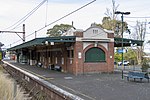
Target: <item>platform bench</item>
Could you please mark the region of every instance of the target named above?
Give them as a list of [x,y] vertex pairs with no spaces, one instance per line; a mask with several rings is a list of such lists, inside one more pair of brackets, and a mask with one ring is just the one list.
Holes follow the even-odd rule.
[[133,71],[129,71],[129,73],[123,76],[127,77],[128,82],[129,80],[129,78],[133,78],[135,82],[136,79],[140,79],[141,82],[143,78],[144,80],[144,78],[148,80],[149,83],[149,78],[148,73],[141,72]]

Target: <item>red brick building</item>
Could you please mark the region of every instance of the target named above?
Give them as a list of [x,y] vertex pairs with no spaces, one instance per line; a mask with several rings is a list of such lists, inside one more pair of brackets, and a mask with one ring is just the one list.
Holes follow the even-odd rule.
[[113,72],[114,70],[114,33],[110,32],[108,32],[99,27],[98,27],[93,24],[87,30],[83,31],[79,31],[77,30],[66,33],[65,36],[58,37],[54,37],[38,38],[32,40],[19,45],[11,48],[9,49],[17,52],[16,53],[17,61],[21,63],[26,63],[32,65],[36,65],[41,66],[41,67],[50,69],[54,67],[57,68],[61,68],[61,71],[64,72],[76,74],[91,73],[109,72]]
[[105,32],[104,30],[99,27],[95,26],[91,26],[91,27],[86,30],[87,31],[81,32],[77,32],[74,34],[78,37],[76,37],[76,41],[74,47],[74,62],[72,66],[72,73],[91,73],[108,72],[112,72],[114,67],[114,34],[112,33]]

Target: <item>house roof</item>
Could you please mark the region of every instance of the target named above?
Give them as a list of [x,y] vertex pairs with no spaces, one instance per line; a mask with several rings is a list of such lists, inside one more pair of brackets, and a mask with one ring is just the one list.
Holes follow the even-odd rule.
[[59,37],[52,37],[40,38],[36,38],[27,42],[21,44],[8,49],[8,50],[12,51],[15,50],[29,47],[33,46],[37,46],[42,45],[46,42],[44,41],[48,41],[49,43],[52,42],[68,42],[66,43],[71,42],[75,42],[75,38],[77,37],[74,36],[63,36]]

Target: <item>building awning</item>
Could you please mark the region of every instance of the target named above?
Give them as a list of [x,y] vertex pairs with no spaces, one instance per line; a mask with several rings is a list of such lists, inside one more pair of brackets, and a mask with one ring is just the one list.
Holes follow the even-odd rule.
[[59,43],[62,42],[67,43],[71,43],[75,42],[76,37],[74,36],[63,36],[61,37],[52,37],[40,38],[36,38],[27,42],[21,44],[8,49],[10,51],[14,51],[14,50],[26,48],[34,46],[38,46],[43,45],[46,41],[50,43],[51,42],[55,42]]
[[[8,49],[9,51],[13,51],[18,49],[29,48],[27,47],[37,46],[44,45],[46,40],[47,42],[51,43],[49,42],[62,43],[74,43],[76,40],[76,36],[62,36],[60,37],[50,37],[40,38],[36,38],[27,42],[21,44]],[[136,44],[136,46],[142,46],[144,41],[129,39],[123,38],[123,45],[124,47],[129,46],[131,46],[132,43],[133,45]],[[114,41],[114,47],[121,47],[122,45],[122,38],[116,38],[115,36]]]
[[[123,38],[123,45],[124,47],[131,46],[131,44],[134,45],[138,46],[142,46],[144,41],[138,40],[129,39]],[[115,37],[114,40],[114,47],[121,47],[122,45],[122,38],[119,38]]]

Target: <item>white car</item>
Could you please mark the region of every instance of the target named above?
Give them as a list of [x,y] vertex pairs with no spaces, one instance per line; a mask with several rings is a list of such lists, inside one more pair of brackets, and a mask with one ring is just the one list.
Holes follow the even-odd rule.
[[[128,66],[130,64],[129,61],[124,60],[123,62],[124,66]],[[118,62],[119,67],[121,64],[122,66],[122,62]]]

